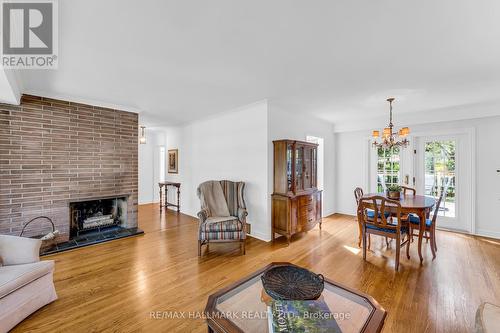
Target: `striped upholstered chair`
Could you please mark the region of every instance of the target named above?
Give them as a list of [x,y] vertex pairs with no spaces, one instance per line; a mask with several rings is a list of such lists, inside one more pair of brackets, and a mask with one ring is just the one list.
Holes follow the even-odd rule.
[[245,182],[234,182],[226,180],[220,181],[208,181],[203,183],[198,186],[197,193],[201,203],[201,209],[198,214],[199,220],[198,249],[198,255],[201,256],[202,245],[212,242],[239,242],[243,252],[245,255],[246,225],[246,216],[248,215],[244,199]]

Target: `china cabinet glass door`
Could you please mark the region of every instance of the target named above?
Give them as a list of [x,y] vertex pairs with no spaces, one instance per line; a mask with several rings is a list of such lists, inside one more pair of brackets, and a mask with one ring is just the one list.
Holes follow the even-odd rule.
[[311,153],[311,187],[312,187],[316,188],[317,186],[316,179],[317,181],[317,150],[316,148],[312,148]]
[[304,185],[303,189],[308,189],[312,187],[312,182],[311,184],[312,178],[312,173],[311,175],[312,167],[312,149],[309,147],[304,147],[304,165],[303,169]]
[[304,148],[302,147],[297,147],[296,150],[295,159],[296,157],[295,164],[295,191],[299,191],[303,190],[304,174],[303,176],[304,162]]
[[286,159],[286,163],[287,163],[286,167],[287,187],[288,191],[292,191],[292,185],[293,179],[292,175],[293,171],[292,172],[293,166],[293,148],[292,144],[287,144],[287,148],[286,155],[287,153]]

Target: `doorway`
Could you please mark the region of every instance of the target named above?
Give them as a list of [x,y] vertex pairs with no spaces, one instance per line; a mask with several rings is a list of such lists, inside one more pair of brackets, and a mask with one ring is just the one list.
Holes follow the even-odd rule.
[[445,196],[439,208],[436,226],[439,228],[471,233],[473,228],[473,197],[472,184],[472,147],[469,133],[434,136],[429,135],[415,136],[414,153],[414,185],[418,193],[438,198],[445,189]]

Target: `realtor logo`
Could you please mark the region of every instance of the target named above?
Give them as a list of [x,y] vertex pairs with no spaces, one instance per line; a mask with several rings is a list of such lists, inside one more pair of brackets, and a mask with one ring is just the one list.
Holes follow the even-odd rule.
[[29,69],[57,69],[57,2],[54,0],[15,1],[1,0],[2,34],[2,65],[6,68]]

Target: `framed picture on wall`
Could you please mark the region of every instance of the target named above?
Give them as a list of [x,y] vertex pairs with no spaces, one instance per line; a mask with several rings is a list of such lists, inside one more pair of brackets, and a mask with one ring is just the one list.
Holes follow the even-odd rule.
[[178,149],[170,149],[172,150],[168,150],[168,158],[167,162],[168,166],[168,173],[178,173]]

